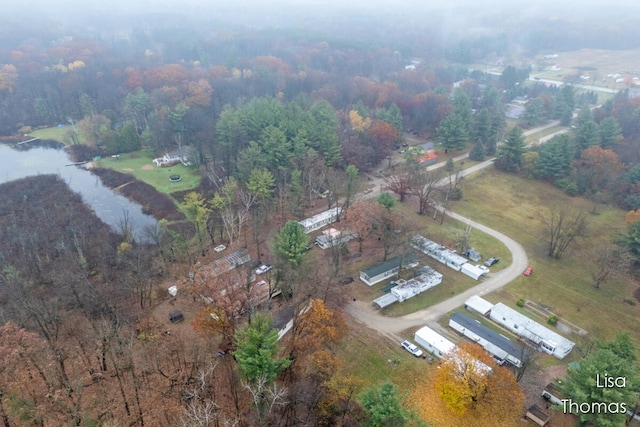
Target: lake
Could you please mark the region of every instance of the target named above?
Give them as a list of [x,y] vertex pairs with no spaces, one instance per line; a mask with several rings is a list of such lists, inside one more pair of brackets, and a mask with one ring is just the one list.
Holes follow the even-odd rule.
[[91,207],[98,218],[115,230],[119,232],[119,226],[124,216],[128,214],[128,220],[132,227],[133,233],[136,240],[140,240],[146,227],[154,227],[158,224],[155,218],[142,212],[141,206],[103,185],[100,179],[82,166],[66,166],[72,163],[67,153],[58,143],[43,141],[27,143],[19,146],[0,143],[0,184],[18,179],[36,175],[55,174],[63,178],[71,190],[81,195],[84,203]]

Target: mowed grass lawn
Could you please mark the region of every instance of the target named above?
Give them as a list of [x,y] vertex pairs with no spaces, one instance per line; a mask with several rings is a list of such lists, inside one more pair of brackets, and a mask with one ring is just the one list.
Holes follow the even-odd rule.
[[[32,131],[29,135],[32,137],[36,137],[45,140],[53,140],[61,143],[67,145],[71,144],[71,138],[67,135],[70,133],[75,133],[72,126],[66,125],[61,127],[53,126],[55,127],[44,128]],[[79,135],[77,135],[78,140],[82,143],[84,139]]]
[[[149,152],[145,150],[123,154],[116,158],[110,157],[104,158],[96,162],[96,166],[111,169],[132,175],[137,179],[146,183],[152,186],[162,193],[169,195],[176,192],[194,189],[200,184],[201,178],[194,167],[186,167],[181,164],[170,167],[157,167],[153,162],[154,156]],[[169,179],[171,175],[180,175],[182,181],[178,182],[171,182]]]
[[[513,306],[520,297],[544,304],[557,314],[600,338],[611,338],[618,330],[629,329],[636,337],[640,332],[640,306],[633,304],[633,293],[639,285],[629,277],[616,277],[596,290],[592,285],[590,275],[593,265],[592,251],[599,246],[610,243],[614,235],[625,232],[624,211],[609,206],[597,205],[583,198],[572,198],[550,185],[487,169],[465,181],[463,200],[451,204],[450,209],[474,220],[501,231],[522,244],[526,250],[534,273],[529,277],[521,276],[505,288],[497,297],[489,296],[490,300],[499,300]],[[561,260],[547,258],[548,234],[542,220],[550,206],[570,206],[588,212],[588,235],[579,239]]]

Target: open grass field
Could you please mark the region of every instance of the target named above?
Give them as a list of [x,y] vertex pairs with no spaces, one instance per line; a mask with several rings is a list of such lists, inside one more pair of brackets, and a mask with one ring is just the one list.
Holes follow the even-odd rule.
[[614,78],[608,77],[609,74],[620,74],[620,78],[627,78],[640,77],[640,50],[620,50],[583,49],[579,50],[559,53],[556,59],[544,59],[541,54],[537,61],[556,65],[561,70],[538,72],[534,72],[538,77],[561,80],[567,77],[579,75],[588,75],[590,79],[579,82],[581,83],[613,89],[623,89],[628,86],[624,83],[616,83]]
[[[144,150],[123,154],[116,158],[108,157],[100,160],[96,162],[96,166],[112,169],[132,175],[139,180],[144,182],[152,186],[162,193],[169,195],[176,192],[194,189],[199,185],[201,178],[195,169],[180,164],[170,167],[162,168],[156,167],[153,161],[154,155]],[[178,174],[183,179],[179,182],[169,182],[169,176]]]
[[349,326],[349,335],[342,347],[340,352],[346,365],[345,370],[353,374],[362,381],[360,392],[379,385],[388,379],[398,386],[401,394],[405,391],[411,389],[415,378],[423,374],[431,365],[425,360],[416,358],[401,348],[399,342],[397,345],[362,325],[350,321]]
[[[513,304],[521,297],[545,305],[560,316],[588,331],[593,336],[604,339],[610,338],[620,329],[629,329],[636,337],[640,332],[640,306],[633,304],[633,293],[639,285],[629,277],[616,278],[596,289],[592,286],[589,272],[592,264],[590,253],[596,247],[610,242],[613,235],[625,232],[624,212],[618,209],[600,205],[594,209],[594,203],[585,199],[568,197],[552,186],[487,169],[465,182],[464,199],[450,206],[452,210],[503,232],[522,244],[527,251],[534,273],[529,277],[521,276],[509,285],[498,295],[490,295],[488,299]],[[548,258],[546,232],[541,218],[552,204],[566,205],[589,212],[588,221],[588,235],[578,240],[572,250],[559,260]]]
[[[71,144],[71,139],[67,134],[71,132],[75,132],[71,126],[64,125],[66,126],[58,127],[57,126],[35,130],[30,133],[30,136],[35,137],[45,140],[53,140],[61,143],[67,145]],[[82,138],[79,134],[77,137],[80,142],[84,142]]]

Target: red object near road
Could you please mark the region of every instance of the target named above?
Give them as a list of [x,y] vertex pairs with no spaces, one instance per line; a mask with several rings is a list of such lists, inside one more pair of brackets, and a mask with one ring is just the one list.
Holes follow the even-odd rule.
[[524,276],[530,276],[532,273],[532,269],[533,268],[529,267],[527,268],[526,268],[524,272],[523,271]]

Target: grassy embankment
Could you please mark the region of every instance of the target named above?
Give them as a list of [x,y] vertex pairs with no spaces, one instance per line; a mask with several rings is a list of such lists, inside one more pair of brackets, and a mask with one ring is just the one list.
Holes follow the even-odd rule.
[[[71,138],[67,135],[71,132],[74,132],[72,126],[67,126],[59,127],[55,126],[53,127],[39,129],[32,131],[29,135],[32,137],[36,137],[45,140],[54,140],[66,145],[71,145]],[[83,139],[81,135],[77,135],[78,140],[82,143]]]

